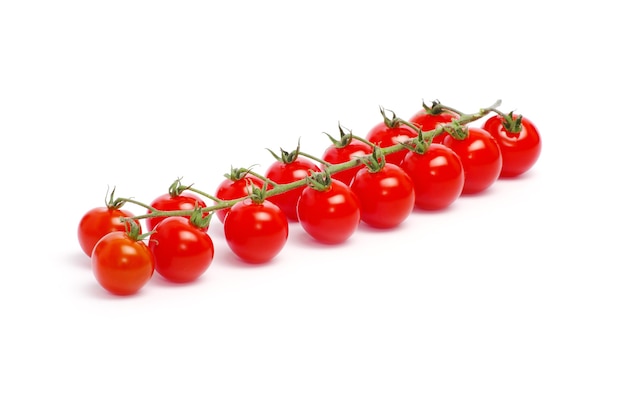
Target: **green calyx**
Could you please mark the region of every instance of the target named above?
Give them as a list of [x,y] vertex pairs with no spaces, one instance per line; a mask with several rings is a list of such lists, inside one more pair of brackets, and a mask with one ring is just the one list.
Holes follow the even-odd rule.
[[169,193],[171,197],[176,197],[180,195],[186,190],[187,190],[192,186],[186,186],[182,184],[181,179],[182,178],[177,178],[170,186],[168,190]]
[[375,146],[371,154],[365,157],[361,160],[368,170],[368,171],[372,173],[376,173],[382,170],[386,163],[385,156],[382,152],[380,146]]
[[339,128],[340,138],[338,139],[333,138],[330,134],[324,132],[328,137],[334,146],[338,148],[342,148],[348,146],[351,142],[354,136],[351,130],[346,129],[339,124],[338,126]]
[[319,191],[326,191],[330,189],[332,183],[332,179],[331,174],[326,168],[324,171],[311,173],[310,175],[306,177],[306,184],[313,189]]
[[213,212],[205,214],[200,206],[196,203],[192,213],[190,216],[190,220],[191,224],[201,229],[208,228],[212,217]]
[[504,129],[508,132],[516,134],[520,133],[522,129],[522,115],[514,115],[512,110],[510,113],[501,116]]
[[441,126],[445,132],[452,136],[453,138],[458,140],[462,140],[466,139],[469,133],[467,126],[462,125],[457,121],[451,121],[453,122],[442,124]]

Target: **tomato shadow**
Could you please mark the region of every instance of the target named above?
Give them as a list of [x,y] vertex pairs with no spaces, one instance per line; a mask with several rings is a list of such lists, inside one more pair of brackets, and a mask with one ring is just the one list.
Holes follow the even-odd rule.
[[236,254],[229,250],[230,251],[224,251],[218,262],[223,265],[230,268],[244,270],[258,269],[261,267],[270,266],[275,262],[276,258],[281,256],[281,252],[274,258],[266,262],[260,263],[255,263],[247,262],[238,257]]
[[165,278],[159,274],[155,270],[155,272],[149,283],[149,285],[157,287],[165,287],[169,288],[174,287],[188,287],[201,284],[205,282],[208,278],[208,270],[200,276],[194,280],[189,282],[176,282],[170,281]]
[[68,255],[67,258],[67,262],[82,269],[91,270],[91,258],[86,255],[85,253],[76,251]]
[[85,285],[85,293],[92,299],[96,299],[106,301],[114,301],[118,302],[123,301],[131,301],[134,299],[142,297],[146,295],[146,287],[142,288],[139,292],[131,295],[116,295],[109,292],[100,286],[95,281],[90,284]]
[[353,236],[344,242],[338,244],[326,243],[321,242],[316,240],[300,227],[301,228],[290,230],[289,240],[299,246],[307,248],[318,248],[322,249],[337,248],[341,248],[350,245]]

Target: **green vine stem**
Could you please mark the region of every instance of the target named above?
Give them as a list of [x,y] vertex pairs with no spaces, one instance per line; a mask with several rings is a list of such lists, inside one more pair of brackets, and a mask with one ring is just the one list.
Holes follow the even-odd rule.
[[[411,127],[418,132],[418,136],[403,143],[379,149],[375,154],[384,156],[404,150],[410,145],[429,144],[434,137],[444,132],[449,132],[454,128],[465,125],[480,119],[491,113],[498,113],[497,108],[501,103],[500,99],[487,108],[482,108],[477,112],[470,114],[461,114],[459,118],[449,123],[443,124],[432,130],[423,133],[417,126],[400,118],[394,119]],[[261,190],[261,198],[265,199],[307,185],[311,179],[307,177],[300,180],[285,184],[273,183],[270,189],[268,180]],[[369,155],[341,163],[326,166],[323,172],[330,175],[361,165],[368,160],[377,160]],[[259,199],[259,195],[253,192],[254,198],[250,195],[231,200],[220,200],[214,205],[200,209],[204,213],[211,212],[232,207],[235,203],[252,198]],[[192,216],[193,210],[166,211],[151,210],[152,212],[131,217],[136,220],[154,217],[175,216]],[[289,153],[281,150],[282,158],[270,151],[277,159],[286,158],[292,159],[300,153],[300,143],[294,152]],[[148,208],[145,204],[134,201],[126,201]],[[197,193],[207,196],[206,194],[196,190]],[[315,172],[309,177],[316,177]]]

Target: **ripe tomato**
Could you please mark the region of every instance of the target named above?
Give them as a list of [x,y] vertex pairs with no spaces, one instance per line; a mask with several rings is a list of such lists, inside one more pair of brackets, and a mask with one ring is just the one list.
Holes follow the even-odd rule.
[[147,245],[142,241],[130,237],[127,232],[115,231],[109,233],[100,239],[94,247],[91,259],[94,276],[100,285],[109,292],[116,295],[131,295],[137,293],[150,280],[154,271],[154,258]]
[[[319,172],[320,168],[312,160],[299,156],[290,161],[276,161],[271,164],[267,170],[265,176],[271,180],[279,184],[286,184],[306,178],[312,172]],[[296,205],[299,197],[304,188],[304,186],[290,190],[284,193],[269,197],[268,200],[277,205],[284,213],[289,220],[297,221]]]
[[[260,178],[245,172],[238,172],[234,171],[229,175],[219,184],[215,194],[216,197],[223,200],[231,200],[236,199],[250,195],[252,192],[252,185],[255,185],[260,188],[263,186],[264,182]],[[219,220],[223,223],[226,216],[230,210],[230,208],[226,208],[215,211]]]
[[[80,246],[84,253],[91,257],[94,246],[103,236],[110,232],[117,231],[125,232],[128,228],[127,223],[122,222],[121,218],[129,218],[134,216],[131,212],[120,208],[112,207],[97,207],[89,211],[81,218],[78,228],[78,238]],[[137,223],[140,229],[139,233],[141,233],[141,226]]]
[[462,194],[473,194],[481,192],[485,190],[489,187],[497,180],[502,168],[502,156],[497,142],[488,132],[481,128],[469,127],[467,137],[462,140],[456,139],[449,135],[445,137],[443,144],[455,151],[461,160],[464,169],[465,179]]
[[397,226],[407,218],[414,208],[415,198],[413,183],[407,173],[398,166],[392,163],[386,163],[380,170],[373,172],[367,168],[360,169],[354,178],[350,186],[359,200],[361,219],[364,223],[376,228],[392,228]]
[[[392,146],[401,143],[418,136],[417,132],[409,126],[402,124],[398,124],[390,127],[388,121],[383,121],[372,128],[367,134],[366,139],[371,142],[382,148]],[[401,150],[401,151],[387,155],[385,159],[387,163],[392,163],[398,165],[401,163],[407,151]]]
[[[163,194],[154,199],[150,205],[156,209],[162,211],[193,210],[197,206],[201,208],[207,207],[206,206],[205,202],[197,195],[191,192],[184,191],[177,195],[173,195],[170,193]],[[158,223],[168,217],[152,217],[150,218],[146,218],[146,226],[151,232],[158,224]],[[149,209],[147,213],[152,213]],[[204,229],[208,231],[208,226]],[[190,218],[188,215],[186,218]]]
[[[507,130],[506,121],[502,116],[497,115],[489,118],[484,123],[483,128],[491,134],[496,140],[500,147],[503,162],[500,177],[516,177],[528,171],[537,161],[541,152],[542,144],[540,135],[536,127],[530,120],[525,117],[521,117],[521,128],[517,132]],[[519,115],[509,115],[512,121],[518,120]]]
[[407,152],[401,167],[412,179],[415,192],[415,207],[424,210],[440,210],[449,206],[460,196],[464,183],[464,172],[460,158],[451,148],[434,142],[428,148],[426,152],[422,154],[411,151]]
[[[427,108],[425,107],[413,115],[408,121],[421,128],[423,132],[434,130],[438,124],[451,122],[454,120],[459,118],[459,115],[455,113],[439,109],[438,110],[435,104],[433,108]],[[447,132],[443,132],[432,139],[432,143],[441,143],[448,134]]]
[[201,276],[208,268],[212,262],[214,255],[214,247],[212,239],[203,229],[195,225],[188,218],[175,216],[166,218],[157,225],[151,235],[148,245],[154,256],[156,272],[169,281],[180,283],[190,282]]
[[224,222],[224,233],[227,243],[232,251],[243,260],[250,263],[264,263],[269,261],[279,253],[286,243],[289,234],[288,219],[278,206],[267,200],[260,202],[256,202],[250,199],[245,199],[232,206],[230,211]]
[[[371,154],[372,150],[371,146],[357,139],[351,139],[349,143],[344,146],[332,145],[327,148],[322,155],[322,159],[332,164],[338,164],[353,160],[357,158]],[[333,174],[332,178],[341,181],[347,185],[349,185],[355,175],[365,165],[360,165]]]
[[329,185],[325,190],[321,191],[309,186],[304,189],[297,204],[297,212],[300,223],[304,230],[317,241],[328,244],[337,244],[346,241],[356,230],[360,221],[360,211],[358,199],[353,191],[343,182],[336,180],[331,180]]

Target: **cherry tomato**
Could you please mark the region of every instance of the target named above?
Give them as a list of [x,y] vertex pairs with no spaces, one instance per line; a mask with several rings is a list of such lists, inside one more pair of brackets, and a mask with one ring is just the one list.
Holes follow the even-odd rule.
[[412,151],[408,151],[400,167],[412,178],[415,194],[415,207],[424,210],[440,210],[449,206],[460,196],[464,183],[464,172],[460,158],[451,148],[434,142],[428,148],[426,152],[422,154]]
[[[332,164],[338,164],[353,160],[357,158],[371,154],[372,150],[371,146],[357,139],[351,139],[348,145],[342,146],[332,145],[327,148],[322,155],[322,159]],[[364,167],[364,165],[360,165],[333,174],[332,178],[341,181],[347,185],[349,185],[357,172]]]
[[[277,161],[273,162],[269,167],[266,173],[266,177],[279,184],[286,184],[306,178],[312,172],[319,172],[320,168],[312,160],[299,156],[289,162]],[[293,221],[297,221],[296,205],[299,197],[304,188],[304,186],[287,191],[287,192],[269,197],[268,200],[274,203],[282,210],[289,220]]]
[[116,295],[131,295],[136,293],[147,284],[153,274],[155,265],[153,256],[147,245],[142,241],[130,237],[126,232],[116,231],[109,233],[100,239],[94,247],[91,259],[94,276],[100,285],[109,292]]
[[[224,179],[218,186],[215,196],[220,199],[225,200],[231,200],[236,199],[250,195],[252,192],[252,185],[255,185],[260,188],[263,186],[264,182],[259,178],[248,173],[236,173],[231,172],[231,175]],[[230,208],[217,210],[216,213],[218,219],[223,223],[226,216],[230,210]]]
[[358,199],[353,191],[343,182],[336,180],[331,180],[330,184],[323,192],[308,185],[303,191],[297,205],[297,212],[300,223],[304,230],[317,241],[328,244],[337,244],[346,241],[356,230],[360,221],[360,211]]
[[267,200],[260,202],[256,202],[250,199],[245,199],[232,206],[230,211],[224,222],[224,234],[228,245],[235,254],[244,261],[251,263],[264,263],[270,261],[282,250],[288,238],[289,230],[289,222],[285,215],[278,206]]
[[443,144],[455,151],[461,160],[464,169],[465,179],[462,194],[473,194],[481,192],[485,190],[489,187],[498,179],[502,166],[502,156],[497,142],[488,132],[481,128],[469,127],[467,137],[462,140],[456,139],[449,135],[445,137]]
[[[385,120],[372,128],[367,134],[366,139],[371,142],[382,148],[392,146],[401,143],[418,136],[416,131],[407,125],[401,124],[394,126],[389,126]],[[387,163],[392,163],[398,165],[401,163],[406,153],[407,152],[403,150],[398,152],[387,155],[385,159]]]
[[412,212],[415,202],[415,194],[412,180],[403,169],[392,163],[386,163],[380,170],[373,172],[366,168],[361,169],[354,178],[350,186],[359,200],[361,219],[364,223],[376,228],[392,228],[397,226],[405,220]]
[[[500,147],[503,162],[500,177],[516,177],[528,171],[536,162],[540,156],[542,145],[540,134],[535,126],[530,120],[525,117],[521,117],[521,128],[519,132],[509,131],[505,125],[505,119],[499,115],[488,118],[482,127],[489,132],[495,139]],[[511,115],[511,119],[514,121],[518,119],[518,115]]]
[[[154,199],[150,205],[158,210],[164,211],[193,210],[197,206],[202,208],[206,207],[205,202],[197,195],[191,192],[184,191],[177,195],[173,195],[170,193],[163,194]],[[168,217],[151,217],[146,219],[146,226],[151,232],[158,224],[158,223]],[[147,213],[152,213],[149,209]],[[190,218],[188,215],[186,218]],[[204,230],[208,230],[208,226],[207,228]]]
[[[455,113],[439,109],[423,108],[413,115],[408,121],[421,128],[423,132],[434,130],[439,124],[452,122],[454,120],[459,118],[459,115]],[[432,143],[442,143],[445,137],[449,133],[443,132],[432,139]]]
[[151,235],[148,245],[154,256],[156,272],[166,279],[176,283],[184,283],[194,281],[206,271],[212,262],[214,255],[214,246],[212,240],[205,230],[195,225],[187,218],[175,216],[166,218],[157,225]]
[[78,228],[78,238],[80,246],[84,253],[91,257],[94,246],[103,236],[110,232],[117,231],[125,232],[128,228],[127,223],[122,222],[122,218],[129,218],[134,216],[131,212],[120,208],[112,207],[98,207],[89,211],[81,218]]

